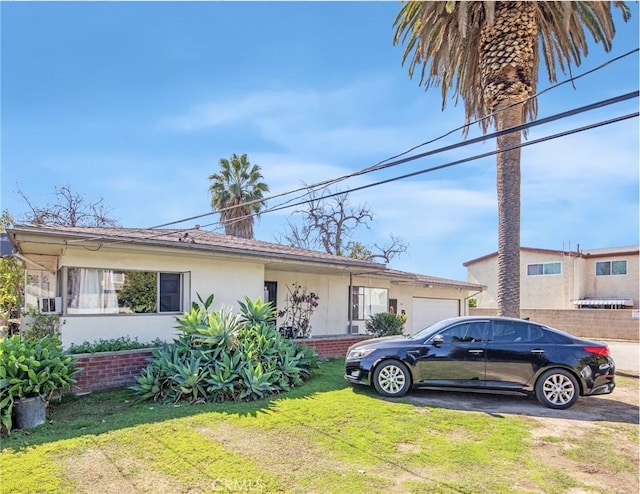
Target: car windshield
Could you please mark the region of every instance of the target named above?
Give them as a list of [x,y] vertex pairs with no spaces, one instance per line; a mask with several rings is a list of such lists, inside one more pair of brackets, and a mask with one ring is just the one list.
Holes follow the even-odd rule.
[[435,323],[425,328],[414,334],[409,336],[409,339],[418,340],[423,339],[430,335],[435,333],[447,326],[451,321],[451,319],[446,319]]

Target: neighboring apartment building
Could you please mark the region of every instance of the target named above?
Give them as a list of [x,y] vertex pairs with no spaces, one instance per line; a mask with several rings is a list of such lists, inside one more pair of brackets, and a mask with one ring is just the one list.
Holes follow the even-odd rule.
[[[584,251],[567,251],[526,248],[521,248],[520,264],[521,284],[521,309],[576,309],[587,308],[630,309],[639,307],[640,273],[638,246],[594,249]],[[478,308],[497,308],[497,285],[498,281],[497,252],[464,263],[468,274],[468,282],[487,286],[486,290],[476,296]]]

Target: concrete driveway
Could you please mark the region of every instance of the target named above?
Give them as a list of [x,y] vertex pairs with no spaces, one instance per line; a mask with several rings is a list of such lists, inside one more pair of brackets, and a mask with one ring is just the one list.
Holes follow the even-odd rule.
[[611,341],[601,340],[608,344],[613,358],[616,364],[616,371],[622,372],[627,371],[636,374],[636,375],[640,373],[640,343],[635,342]]

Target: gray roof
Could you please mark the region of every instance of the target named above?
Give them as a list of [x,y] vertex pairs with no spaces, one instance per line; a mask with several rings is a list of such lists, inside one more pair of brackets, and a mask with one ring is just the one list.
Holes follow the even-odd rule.
[[187,251],[205,251],[255,257],[272,260],[327,264],[352,270],[357,274],[364,274],[382,277],[396,284],[408,284],[417,286],[450,287],[472,290],[483,290],[483,285],[389,269],[383,264],[273,243],[252,239],[248,239],[196,229],[153,229],[106,227],[78,227],[31,225],[17,225],[7,230],[15,246],[19,249],[19,241],[15,234],[28,235],[43,235],[68,245],[72,244],[79,245],[115,246],[127,244],[144,245],[183,249]]
[[31,225],[16,225],[8,231],[13,239],[16,233],[42,234],[63,240],[68,244],[98,244],[103,246],[129,244],[162,246],[187,250],[201,250],[233,254],[283,258],[295,260],[336,264],[371,269],[385,269],[384,265],[370,261],[349,258],[290,246],[243,238],[196,229],[152,229],[109,227],[78,227]]

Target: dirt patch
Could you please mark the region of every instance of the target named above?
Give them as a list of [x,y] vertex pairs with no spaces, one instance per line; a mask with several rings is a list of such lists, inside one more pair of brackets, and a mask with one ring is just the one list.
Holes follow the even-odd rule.
[[[566,410],[555,410],[544,407],[535,400],[527,397],[509,396],[474,393],[460,393],[423,390],[413,391],[408,398],[418,404],[452,409],[484,412],[493,416],[517,415],[526,416],[537,422],[540,426],[533,429],[531,454],[534,460],[559,468],[565,473],[593,490],[573,490],[568,494],[582,494],[586,492],[604,492],[624,494],[635,494],[639,492],[638,464],[640,456],[637,434],[640,414],[639,401],[639,382],[636,376],[621,379],[613,394],[580,398],[573,408]],[[635,469],[616,468],[616,458],[602,457],[598,447],[598,441],[613,443],[616,457],[627,464],[635,464]],[[585,453],[578,450],[586,444],[593,448]]]
[[99,494],[120,494],[132,492],[165,493],[177,493],[190,494],[188,490],[180,489],[169,476],[153,471],[144,463],[120,454],[117,460],[108,448],[98,448],[86,450],[81,456],[74,456],[66,459],[62,465],[65,470],[65,477],[73,483],[73,491],[78,493]]

